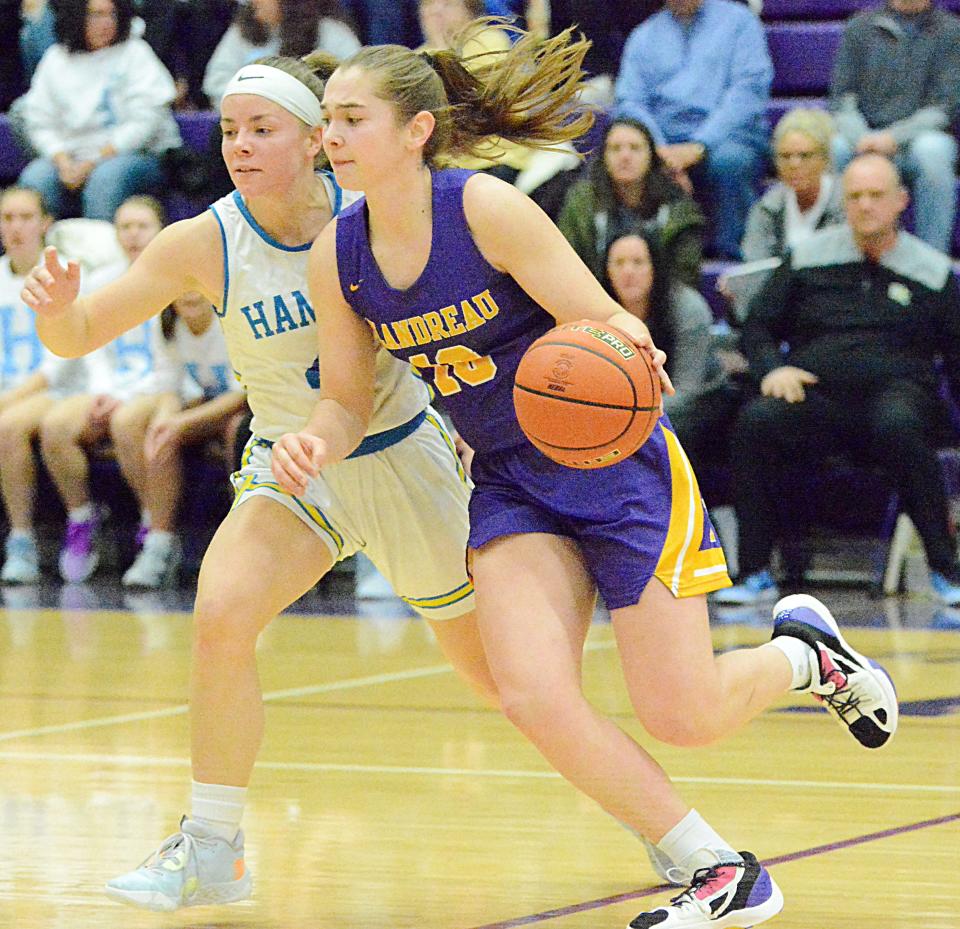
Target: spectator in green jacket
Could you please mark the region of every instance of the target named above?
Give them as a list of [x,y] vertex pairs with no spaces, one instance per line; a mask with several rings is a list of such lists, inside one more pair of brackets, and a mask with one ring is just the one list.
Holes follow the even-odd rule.
[[558,221],[559,227],[578,254],[598,278],[603,280],[605,245],[627,229],[639,225],[655,236],[671,276],[694,288],[699,287],[704,217],[694,200],[673,180],[658,153],[651,132],[645,125],[630,118],[618,118],[612,122],[604,137],[601,155],[592,162],[585,178],[577,182],[568,190]]

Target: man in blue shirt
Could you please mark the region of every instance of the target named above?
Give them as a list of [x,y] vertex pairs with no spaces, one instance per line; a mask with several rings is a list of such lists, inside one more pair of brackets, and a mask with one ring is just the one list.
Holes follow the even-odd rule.
[[773,69],[761,23],[748,8],[731,0],[666,0],[665,8],[637,27],[627,40],[616,85],[616,112],[648,124],[661,155],[680,180],[707,185],[712,207],[715,251],[726,257],[739,258],[739,244],[768,146],[765,110],[769,97]]

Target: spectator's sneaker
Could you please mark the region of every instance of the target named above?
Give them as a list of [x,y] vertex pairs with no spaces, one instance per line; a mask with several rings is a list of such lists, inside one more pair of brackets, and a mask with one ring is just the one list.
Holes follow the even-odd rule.
[[99,517],[95,515],[91,519],[78,522],[70,521],[67,525],[64,545],[59,556],[59,567],[61,576],[67,583],[80,583],[85,581],[94,573],[99,561],[99,553],[96,546],[96,538],[99,528]]
[[679,886],[685,886],[690,882],[691,876],[689,872],[674,863],[672,859],[646,838],[641,837],[653,870],[663,882]]
[[154,590],[163,589],[175,586],[180,560],[180,548],[175,538],[164,538],[152,533],[147,535],[142,548],[134,562],[123,575],[121,582],[124,587],[130,589]]
[[135,870],[106,882],[106,892],[112,899],[146,909],[168,912],[189,906],[230,903],[248,898],[252,891],[252,879],[244,864],[244,833],[238,832],[232,843],[185,817],[181,822],[181,832],[171,836]]
[[5,545],[5,559],[0,577],[0,581],[5,584],[18,585],[30,585],[38,583],[40,579],[39,556],[35,540],[28,536],[15,536],[11,534],[7,538]]
[[960,605],[960,586],[944,574],[930,570],[930,582],[935,596],[944,606],[953,607]]
[[770,601],[776,601],[780,596],[778,588],[769,570],[766,569],[746,576],[739,584],[716,591],[710,597],[716,604],[747,605]]
[[782,598],[773,609],[774,626],[773,637],[788,636],[801,640],[812,649],[811,660],[812,683],[800,692],[811,692],[862,746],[872,749],[883,747],[895,733],[898,722],[898,702],[892,679],[882,666],[854,651],[844,639],[835,620],[827,608],[814,597],[802,593]]
[[687,890],[672,899],[668,906],[640,914],[630,922],[628,929],[723,929],[752,927],[766,921],[779,913],[783,906],[782,893],[769,874],[750,852],[741,852],[743,862],[724,864],[697,870]]

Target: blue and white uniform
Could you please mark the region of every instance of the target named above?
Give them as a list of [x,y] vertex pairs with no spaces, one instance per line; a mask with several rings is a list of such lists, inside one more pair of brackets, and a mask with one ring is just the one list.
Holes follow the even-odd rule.
[[[435,619],[455,618],[473,609],[473,589],[465,570],[469,487],[450,438],[437,415],[429,407],[428,387],[403,364],[384,352],[377,354],[375,408],[367,436],[348,460],[323,470],[301,497],[280,489],[270,470],[271,446],[283,433],[302,431],[319,397],[317,327],[306,289],[309,242],[294,247],[281,244],[259,226],[236,191],[211,205],[221,232],[225,256],[223,296],[217,311],[226,339],[230,358],[253,413],[252,438],[245,451],[241,470],[233,476],[237,505],[255,494],[271,497],[292,511],[325,542],[336,560],[362,549],[391,583],[397,594],[425,617]],[[335,216],[347,196],[326,171],[321,176]]]
[[221,327],[214,323],[199,335],[195,334],[183,319],[177,317],[174,322],[171,338],[165,338],[160,325],[153,331],[153,351],[155,365],[152,377],[155,392],[175,394],[184,405],[209,401],[226,392],[243,390],[234,374]]
[[511,395],[518,363],[531,343],[554,325],[554,319],[532,300],[512,277],[495,269],[484,259],[473,239],[463,210],[463,189],[472,172],[450,169],[433,172],[433,229],[430,256],[422,275],[406,290],[393,289],[385,280],[370,249],[364,202],[349,207],[336,223],[338,272],[344,300],[369,323],[381,345],[419,370],[441,395],[457,430],[476,451],[472,471],[476,487],[470,503],[470,545],[476,549],[496,538],[517,533],[542,532],[570,537],[578,543],[607,606],[613,609],[635,604],[652,576],[658,577],[676,596],[694,595],[729,585],[724,556],[704,506],[690,465],[665,416],[639,452],[616,465],[595,471],[574,470],[549,461],[526,440],[517,421]]
[[43,346],[36,331],[36,316],[20,297],[26,278],[13,272],[9,255],[0,257],[0,393],[13,389],[21,385],[29,376],[38,371],[46,377],[47,390],[59,398],[85,391],[87,365],[82,359],[63,359],[55,356]]

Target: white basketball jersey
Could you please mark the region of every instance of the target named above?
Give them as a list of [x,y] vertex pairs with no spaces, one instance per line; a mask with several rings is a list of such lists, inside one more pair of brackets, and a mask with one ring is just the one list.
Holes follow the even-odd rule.
[[[247,396],[253,415],[251,432],[273,442],[286,432],[300,432],[312,412],[319,395],[317,330],[315,313],[307,298],[307,261],[311,242],[298,246],[281,245],[259,226],[236,190],[210,206],[221,230],[225,256],[223,298],[217,312],[224,332],[231,362]],[[429,404],[427,386],[413,374],[411,367],[380,349],[377,358],[375,400],[368,434],[382,432],[409,421]],[[340,190],[328,172],[320,174],[335,215],[360,195]]]

